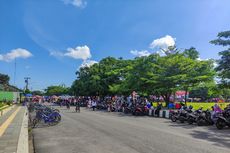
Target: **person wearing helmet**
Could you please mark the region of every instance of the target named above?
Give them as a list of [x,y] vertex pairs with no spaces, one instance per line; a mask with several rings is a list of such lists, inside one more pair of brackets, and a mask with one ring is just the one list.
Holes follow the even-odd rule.
[[222,111],[222,110],[218,104],[215,104],[213,110],[214,108],[214,112],[219,113],[223,112]]

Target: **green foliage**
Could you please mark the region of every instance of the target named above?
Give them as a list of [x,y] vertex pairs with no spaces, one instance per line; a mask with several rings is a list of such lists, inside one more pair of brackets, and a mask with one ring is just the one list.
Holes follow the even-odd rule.
[[43,94],[43,92],[39,90],[36,90],[31,92],[33,95],[38,95],[42,96]]
[[23,92],[26,94],[30,94],[32,92],[28,89],[27,89]]
[[138,57],[133,60],[129,60],[117,59],[110,57],[103,59],[99,62],[90,67],[84,67],[80,68],[80,70],[76,72],[78,78],[72,83],[71,91],[76,95],[86,96],[95,95],[103,96],[108,95],[119,94],[128,95],[133,91],[137,91],[139,95],[148,95],[152,94],[158,96],[162,96],[168,105],[171,94],[180,89],[184,89],[189,90],[189,88],[193,87],[203,82],[209,81],[213,79],[215,73],[213,69],[213,61],[200,61],[196,60],[197,53],[195,49],[191,47],[190,51],[186,51],[186,53],[179,53],[169,54],[166,56],[161,56],[158,54],[153,54],[147,57]]
[[166,54],[167,56],[173,54],[179,53],[179,51],[175,45],[173,46],[168,46],[168,48],[166,49],[161,48],[161,50],[164,54],[165,52],[165,56]]
[[[216,69],[219,73],[218,72],[220,79],[221,77],[221,83],[223,87],[230,88],[230,48],[228,48],[228,49],[219,53],[219,54],[221,57],[220,61],[219,59],[218,61],[218,65]],[[216,45],[229,46],[230,46],[230,31],[226,31],[218,33],[218,38],[214,40],[213,40],[209,42]]]
[[12,101],[7,101],[6,103],[7,105],[11,105],[12,103]]
[[201,98],[202,101],[204,101],[211,98],[217,97],[221,94],[220,91],[220,90],[216,85],[214,81],[210,81],[208,82],[201,83],[197,86],[196,86],[190,91],[189,96],[191,98]]
[[4,104],[6,103],[0,102],[0,103],[0,108],[6,105]]
[[76,72],[77,78],[73,83],[71,89],[72,93],[76,95],[82,95],[86,96],[95,95],[106,96],[104,95],[118,94],[122,92],[123,92],[123,83],[128,70],[130,69],[129,64],[132,61],[126,60],[121,59],[123,58],[117,59],[112,57],[103,58],[100,62],[95,64],[90,67],[83,67],[81,68]]
[[219,73],[219,77],[220,77],[222,82],[222,86],[229,88],[230,88],[230,48],[229,50],[223,51],[218,54],[222,57],[221,58],[218,62],[218,67],[217,65],[216,69]]
[[0,73],[0,84],[9,84],[10,77],[7,75]]
[[219,38],[216,39],[209,42],[216,45],[229,46],[230,44],[230,31],[224,31],[219,33],[218,33],[217,37]]
[[163,97],[167,104],[169,103],[169,99],[172,93],[173,93],[179,89],[183,89],[186,91],[188,91],[190,87],[194,87],[200,83],[212,80],[214,75],[214,72],[212,66],[209,62],[210,61],[199,61],[186,57],[182,54],[177,53],[162,57],[159,57],[155,64],[154,65],[154,70],[151,75],[150,73],[149,79],[150,78],[148,82],[151,82],[153,87],[154,87],[155,92],[160,94]]
[[221,94],[225,100],[226,102],[230,97],[230,89],[224,88],[223,88],[220,90]]
[[199,52],[195,49],[197,48],[191,47],[189,49],[185,49],[183,53],[184,53],[184,56],[190,58],[194,60],[198,58],[199,56]]
[[58,85],[60,86],[50,86],[46,88],[48,89],[45,89],[45,95],[49,95],[50,96],[54,95],[59,96],[65,94],[69,94],[69,88],[68,88],[64,86]]

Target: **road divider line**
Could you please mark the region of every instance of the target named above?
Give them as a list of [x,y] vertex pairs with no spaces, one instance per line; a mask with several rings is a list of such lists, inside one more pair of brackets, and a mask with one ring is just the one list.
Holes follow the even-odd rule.
[[20,107],[16,109],[10,116],[0,127],[0,138],[2,136],[7,128],[13,120],[19,111],[20,109]]

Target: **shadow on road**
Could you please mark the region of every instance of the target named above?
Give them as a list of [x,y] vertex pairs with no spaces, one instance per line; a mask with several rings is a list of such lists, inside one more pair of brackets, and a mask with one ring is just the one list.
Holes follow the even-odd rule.
[[211,130],[203,131],[196,130],[191,133],[191,137],[192,136],[195,138],[202,139],[212,142],[216,145],[222,147],[224,146],[230,148],[230,138],[229,140],[230,135],[229,131],[226,129],[221,131],[219,130],[215,130],[209,129]]
[[38,123],[38,126],[37,124],[35,128],[34,126],[35,129],[40,128],[49,128],[50,126],[50,128],[55,126],[59,126],[59,123],[54,125],[50,125],[43,123]]
[[190,125],[187,123],[178,123],[180,122],[174,123],[169,120],[164,122],[170,125],[168,126],[175,127],[188,129],[192,129],[190,135],[195,138],[208,141],[214,143],[214,145],[216,145],[222,147],[226,147],[230,148],[230,129],[228,128],[222,129],[224,130],[219,130],[214,126],[203,126],[204,130],[202,129],[203,130],[198,129],[198,126],[196,124]]
[[164,122],[170,125],[168,126],[175,127],[181,127],[187,129],[193,129],[197,127],[195,124],[189,125],[188,123],[184,122],[186,123],[174,122],[173,122],[169,120],[168,120]]

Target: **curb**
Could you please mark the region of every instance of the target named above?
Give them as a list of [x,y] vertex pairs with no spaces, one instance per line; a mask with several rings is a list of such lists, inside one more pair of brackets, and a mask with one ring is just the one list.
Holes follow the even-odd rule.
[[29,153],[29,145],[28,138],[29,140],[28,133],[28,112],[27,108],[25,108],[25,112],[23,117],[22,126],[21,124],[21,129],[19,137],[17,149],[17,153]]
[[[169,112],[171,111],[167,110],[160,110],[159,115],[159,117],[164,118],[169,118]],[[148,115],[148,116],[152,116],[153,117],[158,116],[155,114],[155,110],[150,109]]]

